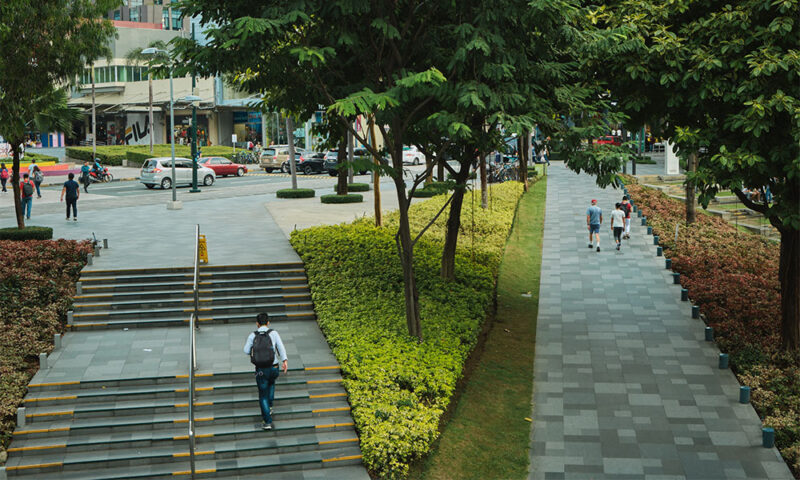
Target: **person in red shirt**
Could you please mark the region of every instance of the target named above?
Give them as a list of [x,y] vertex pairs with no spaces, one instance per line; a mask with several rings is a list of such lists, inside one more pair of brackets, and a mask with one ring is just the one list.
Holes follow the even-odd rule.
[[621,209],[625,215],[624,230],[624,234],[622,238],[626,239],[630,239],[630,225],[632,206],[629,202],[627,196],[623,196],[622,200]]
[[33,200],[33,196],[35,191],[35,184],[29,177],[28,173],[23,173],[23,179],[20,184],[20,193],[22,204],[22,211],[25,215],[27,219],[31,219],[31,212]]

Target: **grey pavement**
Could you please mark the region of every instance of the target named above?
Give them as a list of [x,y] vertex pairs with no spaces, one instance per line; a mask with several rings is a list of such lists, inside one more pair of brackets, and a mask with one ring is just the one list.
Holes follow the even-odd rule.
[[[615,252],[610,227],[610,211],[623,194],[618,190],[597,188],[592,176],[574,174],[555,162],[549,171],[534,375],[530,479],[792,479],[791,474],[775,448],[767,449],[761,447],[761,422],[750,404],[738,404],[739,384],[731,371],[718,369],[719,350],[713,343],[704,341],[704,323],[692,319],[690,302],[680,302],[680,285],[673,285],[671,275],[638,218],[632,218],[632,238]],[[597,198],[605,216],[601,232],[601,253],[589,248],[585,213],[591,198]]]

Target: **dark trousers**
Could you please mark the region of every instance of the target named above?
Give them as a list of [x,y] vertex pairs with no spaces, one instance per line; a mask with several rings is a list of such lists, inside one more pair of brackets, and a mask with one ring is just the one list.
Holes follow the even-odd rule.
[[84,184],[84,191],[88,193],[88,187],[90,183],[89,176],[87,175],[83,175],[81,179],[83,184]]
[[616,243],[620,243],[621,242],[621,238],[624,228],[622,227],[614,227],[613,230],[614,240],[615,238]]
[[77,198],[67,198],[66,201],[66,218],[69,219],[70,217],[70,208],[72,208],[73,215],[76,219],[77,217]]
[[41,195],[40,186],[42,182],[38,182],[34,181],[35,186],[37,195],[37,197],[41,197]]
[[259,393],[259,403],[261,410],[263,420],[267,423],[272,423],[270,409],[273,404],[275,388],[275,383],[280,373],[277,367],[269,368],[256,368],[255,378]]
[[4,179],[0,178],[0,184],[2,184],[2,192],[7,192],[6,186],[8,179]]

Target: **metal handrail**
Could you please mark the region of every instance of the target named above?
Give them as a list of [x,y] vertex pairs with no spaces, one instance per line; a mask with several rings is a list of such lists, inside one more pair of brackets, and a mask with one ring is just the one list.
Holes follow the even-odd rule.
[[188,433],[190,469],[191,479],[194,480],[195,476],[195,443],[194,420],[194,405],[195,399],[194,376],[197,367],[196,360],[196,329],[199,310],[199,225],[196,225],[195,240],[193,284],[193,300],[194,308],[189,320],[190,332],[189,355],[189,383],[188,422],[189,426]]

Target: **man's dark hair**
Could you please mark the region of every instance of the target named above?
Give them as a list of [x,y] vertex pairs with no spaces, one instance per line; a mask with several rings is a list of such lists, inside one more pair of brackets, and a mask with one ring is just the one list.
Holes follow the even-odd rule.
[[623,196],[622,200],[625,201],[623,200],[628,200],[628,196],[626,195],[627,196]]
[[615,206],[615,208],[619,209],[621,207],[621,203],[616,203]]
[[263,312],[258,314],[256,319],[258,324],[262,326],[267,324],[269,321],[269,315],[266,313],[264,313]]
[[29,176],[29,174],[28,173],[24,173],[23,175],[23,179],[27,179]]
[[68,179],[71,180],[75,179],[74,178],[74,173],[69,173],[68,175]]

